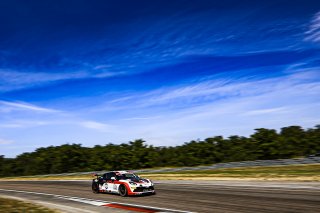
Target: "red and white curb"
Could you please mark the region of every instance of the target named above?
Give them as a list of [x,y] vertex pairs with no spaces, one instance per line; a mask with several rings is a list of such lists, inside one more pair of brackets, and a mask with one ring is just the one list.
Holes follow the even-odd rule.
[[160,208],[156,207],[148,206],[134,204],[115,202],[109,202],[100,200],[96,200],[84,198],[68,196],[53,194],[36,192],[24,191],[16,190],[0,189],[0,191],[11,192],[28,194],[41,195],[48,196],[52,196],[59,199],[69,200],[71,201],[83,203],[90,205],[105,207],[116,208],[125,210],[130,211],[140,212],[151,213],[192,213],[194,212],[187,211],[183,211],[172,209]]

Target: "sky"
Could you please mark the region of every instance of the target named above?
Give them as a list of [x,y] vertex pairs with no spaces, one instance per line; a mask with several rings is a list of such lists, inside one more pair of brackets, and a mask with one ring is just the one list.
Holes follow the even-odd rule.
[[111,143],[119,144],[141,138],[156,146],[175,146],[190,141],[220,135],[227,137],[231,135],[249,136],[257,128],[279,129],[284,126],[299,125],[305,128],[311,128],[320,123],[320,1],[302,0],[285,1],[281,0],[260,1],[214,0],[152,0],[113,0],[89,0],[51,1],[33,0],[29,1],[5,0],[0,3],[0,155],[11,157],[46,146],[76,143],[89,147]]

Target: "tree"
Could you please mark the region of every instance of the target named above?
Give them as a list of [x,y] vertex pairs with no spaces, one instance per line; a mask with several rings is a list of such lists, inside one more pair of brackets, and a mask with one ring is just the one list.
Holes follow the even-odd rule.
[[257,159],[273,159],[277,158],[278,154],[278,147],[279,149],[278,142],[278,135],[276,131],[276,130],[271,129],[259,128],[260,129],[255,129],[256,132],[252,135],[251,134],[252,146],[252,150],[254,150],[254,154],[256,155]]
[[291,126],[287,127],[281,128],[280,134],[281,140],[280,146],[281,156],[284,157],[288,157],[288,158],[292,157],[305,156],[303,155],[307,152],[308,146],[308,142],[305,137],[306,135],[303,129],[299,126]]
[[305,130],[299,126],[291,126],[282,128],[279,134],[273,129],[258,128],[250,137],[243,137],[235,135],[225,138],[218,136],[207,138],[204,140],[194,140],[187,142],[180,146],[158,147],[147,145],[144,140],[139,139],[118,145],[110,143],[105,145],[97,145],[92,148],[83,147],[79,144],[66,144],[59,146],[52,146],[37,149],[33,152],[29,153],[24,153],[12,159],[5,158],[0,154],[0,176],[10,176],[42,174],[72,172],[86,171],[117,170],[126,170],[155,167],[174,166],[192,166],[225,162],[250,160],[265,159],[288,158],[308,155],[320,152],[320,124],[312,128]]

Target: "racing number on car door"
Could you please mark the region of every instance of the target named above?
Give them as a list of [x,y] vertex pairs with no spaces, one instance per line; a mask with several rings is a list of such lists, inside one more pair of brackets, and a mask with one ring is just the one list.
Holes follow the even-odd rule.
[[117,184],[113,184],[113,186],[112,190],[115,192],[117,192]]
[[113,192],[113,187],[114,185],[112,181],[113,180],[108,180],[107,182],[107,186],[108,190],[112,190]]

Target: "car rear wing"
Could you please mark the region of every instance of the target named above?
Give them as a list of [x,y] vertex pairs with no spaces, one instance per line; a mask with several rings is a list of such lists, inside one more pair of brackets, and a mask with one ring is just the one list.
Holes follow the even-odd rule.
[[97,178],[101,176],[100,174],[94,173],[92,175],[93,177],[97,177]]

